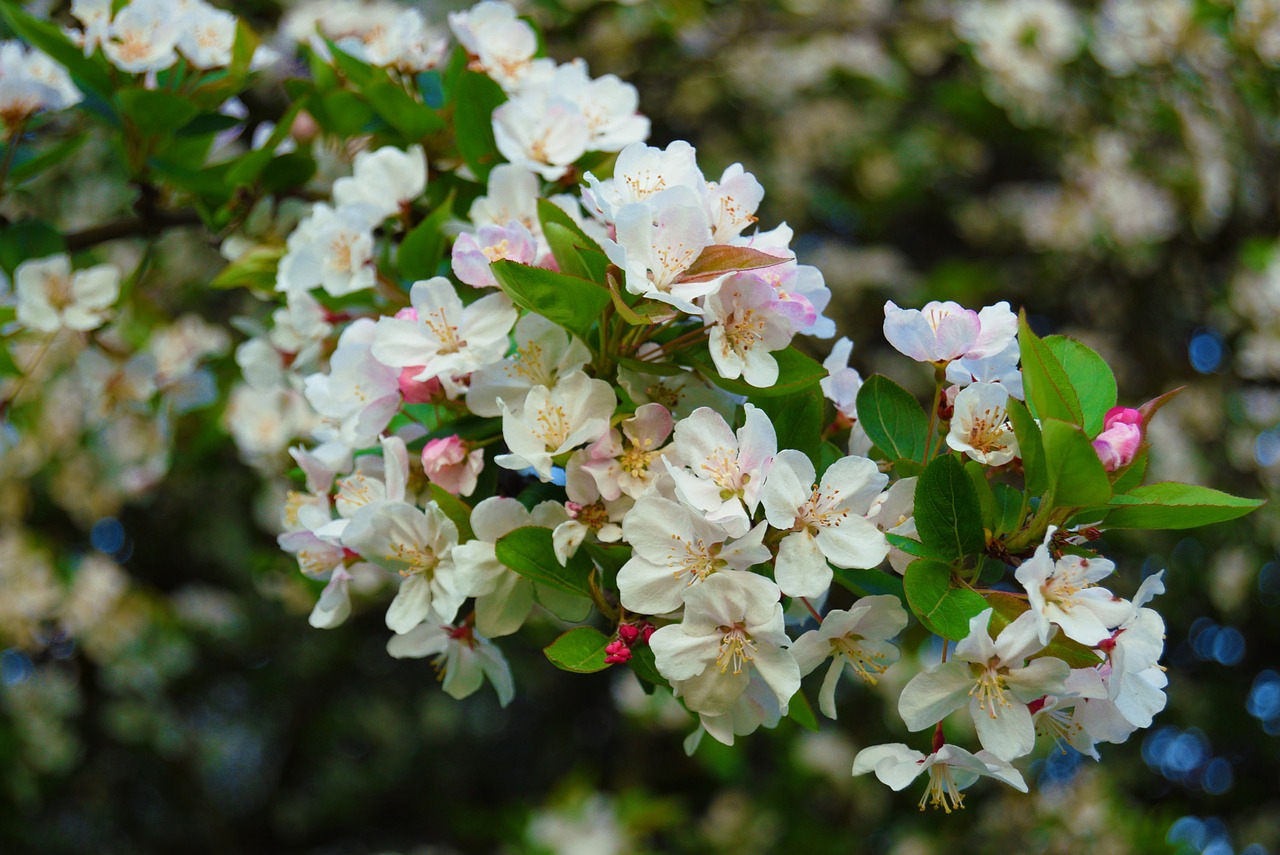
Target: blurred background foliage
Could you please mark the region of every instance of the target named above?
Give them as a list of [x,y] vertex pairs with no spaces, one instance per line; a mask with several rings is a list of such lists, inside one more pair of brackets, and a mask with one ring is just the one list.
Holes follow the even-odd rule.
[[[917,813],[914,798],[848,775],[857,747],[906,737],[865,689],[845,687],[840,720],[810,734],[790,722],[726,748],[708,740],[687,760],[679,744],[691,723],[675,704],[644,696],[628,675],[573,676],[546,667],[538,648],[556,629],[538,626],[506,649],[521,680],[515,704],[502,712],[487,691],[459,703],[441,694],[429,663],[387,658],[380,612],[371,608],[331,633],[309,629],[305,617],[316,594],[262,523],[262,478],[239,462],[219,411],[237,368],[215,335],[198,384],[223,396],[171,391],[154,410],[81,423],[52,406],[37,437],[6,436],[0,467],[0,836],[4,852],[783,852],[837,849],[900,852],[1280,852],[1280,665],[1271,642],[1280,619],[1280,522],[1273,505],[1243,520],[1184,535],[1115,536],[1104,546],[1132,588],[1145,573],[1168,567],[1161,611],[1168,624],[1169,705],[1151,730],[1103,750],[1104,763],[1056,751],[1032,766],[1033,796],[976,787],[961,814]],[[1026,307],[1038,331],[1074,334],[1109,358],[1128,406],[1186,385],[1153,425],[1154,479],[1178,478],[1274,501],[1280,479],[1280,11],[1274,0],[956,0],[786,0],[613,2],[528,2],[557,60],[586,57],[594,74],[613,72],[637,86],[657,144],[689,139],[708,174],[739,161],[766,186],[761,221],[791,225],[802,260],[820,267],[835,295],[832,313],[865,377],[886,361],[881,305],[952,299],[973,307],[1001,299]],[[223,262],[205,234],[177,228],[157,241],[113,241],[98,251],[129,269],[148,259],[136,286],[156,319],[192,313],[215,326],[254,310],[252,298],[207,287]],[[66,168],[7,196],[0,211],[11,220],[32,211],[74,231],[127,214],[132,197],[102,140],[90,135]],[[269,0],[223,4],[269,34],[284,10]],[[245,99],[252,119],[277,119],[285,102],[278,82]],[[87,126],[71,113],[56,120],[67,137]],[[162,352],[158,342],[123,342],[122,352]],[[923,392],[926,376],[904,376],[897,361],[894,378]],[[56,20],[65,3],[25,4]],[[322,171],[342,171],[344,156],[327,152]],[[83,394],[72,385],[59,394],[77,411]]]

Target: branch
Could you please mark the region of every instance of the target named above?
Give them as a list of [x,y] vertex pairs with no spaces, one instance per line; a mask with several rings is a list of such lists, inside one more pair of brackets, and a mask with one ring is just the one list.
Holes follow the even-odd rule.
[[104,242],[131,237],[156,236],[166,228],[196,225],[200,224],[201,220],[197,212],[191,209],[186,209],[173,212],[155,211],[146,217],[133,217],[72,233],[67,235],[66,240],[67,248],[71,253],[90,248]]

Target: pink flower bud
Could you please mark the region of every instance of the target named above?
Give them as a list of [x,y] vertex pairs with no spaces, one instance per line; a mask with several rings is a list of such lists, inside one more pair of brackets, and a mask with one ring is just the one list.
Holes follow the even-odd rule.
[[442,385],[439,379],[434,377],[429,378],[425,381],[419,381],[414,378],[423,371],[424,366],[409,366],[402,369],[398,378],[399,388],[405,403],[429,403],[440,400],[442,393]]
[[656,630],[656,627],[651,624],[645,623],[642,628],[639,643],[642,644],[648,644],[651,637]]
[[605,664],[625,663],[631,658],[632,654],[630,650],[624,642],[620,640],[616,640],[609,643],[605,649],[606,653]]
[[451,494],[469,496],[475,489],[478,475],[484,466],[483,452],[480,448],[468,452],[466,445],[456,434],[445,438],[429,440],[422,450],[422,461],[424,472],[429,480]]
[[[1107,428],[1091,443],[1107,471],[1114,471],[1131,463],[1142,441],[1141,429],[1139,425],[1123,420],[1129,418],[1128,413],[1137,414],[1137,411],[1116,408],[1109,412],[1104,423]],[[1118,410],[1123,410],[1115,419],[1111,416]]]
[[1109,429],[1119,423],[1140,427],[1142,423],[1143,419],[1142,413],[1137,409],[1122,407],[1112,407],[1106,414],[1104,418],[1104,429]]
[[636,625],[630,624],[620,624],[617,630],[618,638],[629,646],[635,643],[640,634],[640,629]]

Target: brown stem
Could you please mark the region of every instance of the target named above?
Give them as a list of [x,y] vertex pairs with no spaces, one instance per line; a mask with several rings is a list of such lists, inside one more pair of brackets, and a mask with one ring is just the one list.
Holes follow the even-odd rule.
[[91,248],[99,244],[120,239],[136,237],[154,237],[167,228],[197,225],[202,222],[196,210],[184,209],[175,212],[155,211],[145,217],[141,216],[133,217],[67,234],[66,243],[69,252],[76,252]]

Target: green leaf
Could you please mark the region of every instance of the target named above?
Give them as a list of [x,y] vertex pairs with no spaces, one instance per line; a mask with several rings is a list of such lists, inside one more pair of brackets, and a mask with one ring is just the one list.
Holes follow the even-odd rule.
[[516,529],[500,538],[495,545],[496,557],[503,565],[529,579],[567,593],[591,596],[589,579],[592,568],[590,560],[584,555],[573,555],[566,566],[561,566],[554,553],[551,529],[534,526],[527,526]]
[[819,387],[812,386],[804,390],[785,396],[762,397],[751,401],[768,416],[776,431],[779,449],[795,449],[804,453],[818,467],[822,440],[822,435],[825,400]]
[[14,361],[8,347],[8,342],[0,341],[0,377],[13,377],[20,376],[22,372]]
[[905,597],[902,578],[895,573],[890,573],[875,569],[855,569],[833,568],[835,581],[858,596],[883,595],[896,596],[905,603]]
[[628,664],[639,679],[647,694],[652,692],[652,686],[659,686],[669,688],[669,683],[656,668],[655,656],[649,644],[639,645],[632,647],[632,656]]
[[611,298],[607,289],[597,284],[577,277],[517,263],[509,260],[498,260],[491,265],[495,278],[515,304],[538,314],[584,339],[593,325],[600,319]]
[[604,253],[596,241],[587,235],[575,221],[559,206],[547,199],[539,198],[537,202],[537,212],[539,220],[544,229],[550,225],[555,224],[571,232],[575,237],[575,246],[599,253]]
[[985,549],[986,543],[978,500],[972,484],[958,459],[950,454],[943,454],[931,461],[918,481],[915,493],[915,516],[918,534],[924,544],[954,559],[977,555]]
[[806,730],[813,732],[818,732],[820,728],[817,718],[809,701],[802,690],[798,690],[791,698],[788,703],[787,717]]
[[1023,505],[1023,493],[1007,484],[998,483],[993,486],[993,494],[995,502],[995,524],[994,533],[998,536],[1003,536],[1015,533],[1020,528]]
[[835,462],[846,456],[840,448],[828,440],[824,440],[820,446],[818,458],[815,464],[817,477],[820,479],[829,467]]
[[1075,340],[1064,336],[1055,335],[1046,337],[1043,342],[1058,360],[1078,398],[1083,416],[1083,427],[1090,438],[1096,437],[1102,430],[1105,413],[1117,404],[1117,385],[1113,372],[1102,357],[1085,345]]
[[711,382],[726,391],[755,398],[771,397],[792,394],[814,385],[828,373],[819,363],[792,347],[772,353],[779,366],[779,380],[772,386],[764,388],[755,387],[739,379],[734,380],[721,377],[712,360],[706,344],[702,343],[679,352],[679,356],[691,363]]
[[502,161],[493,133],[492,116],[494,109],[507,100],[507,96],[496,82],[485,75],[469,71],[462,71],[453,88],[454,122],[458,151],[479,182],[484,182],[493,166]]
[[747,271],[767,268],[785,263],[791,259],[768,254],[748,247],[719,244],[714,244],[704,248],[694,263],[675,279],[675,283],[705,282],[731,272]]
[[1149,463],[1149,455],[1147,447],[1141,446],[1130,464],[1112,473],[1113,480],[1112,489],[1114,494],[1124,494],[1143,484]]
[[429,486],[431,500],[435,502],[444,514],[454,523],[458,530],[460,543],[475,539],[475,534],[470,523],[471,507],[464,501],[433,482]]
[[1114,508],[1105,520],[1105,528],[1148,529],[1188,529],[1230,520],[1243,516],[1263,505],[1264,501],[1238,497],[1206,487],[1172,482],[1161,482],[1135,488],[1125,494],[1111,497],[1110,505]]
[[859,390],[856,400],[858,419],[863,428],[878,448],[890,459],[907,459],[921,461],[925,460],[928,428],[928,418],[918,401],[906,390],[885,376],[877,374],[867,379]]
[[1019,316],[1019,345],[1026,401],[1032,414],[1040,419],[1053,418],[1079,425],[1083,420],[1081,405],[1066,372],[1048,345],[1034,334],[1027,323],[1024,311]]
[[0,231],[0,267],[12,279],[16,267],[24,261],[43,258],[67,251],[65,242],[61,233],[48,223],[36,220],[24,220],[8,224]]
[[172,132],[185,125],[198,115],[199,107],[186,98],[168,91],[137,88],[120,90],[116,95],[116,102],[122,114],[146,135],[159,135]]
[[416,143],[428,135],[444,128],[447,123],[437,112],[416,99],[402,87],[389,80],[377,80],[362,88],[362,93],[377,114],[389,125],[401,134],[409,144]]
[[1075,425],[1051,418],[1043,421],[1041,426],[1050,491],[1054,505],[1058,507],[1083,507],[1105,504],[1111,496],[1111,484],[1103,465],[1083,430]]
[[1050,485],[1044,455],[1043,441],[1040,428],[1022,402],[1009,398],[1006,408],[1019,444],[1019,455],[1022,461],[1026,486],[1030,493],[1037,496],[1042,495],[1048,491]]
[[535,584],[534,589],[536,601],[561,620],[571,623],[583,622],[589,617],[593,608],[593,601],[588,597],[576,594],[570,594],[562,590],[545,585]]
[[[20,162],[10,170],[9,179],[12,184],[18,184],[62,162],[77,150],[89,138],[88,134],[81,133],[70,137]],[[19,157],[23,151],[19,149]]]
[[581,254],[574,244],[576,238],[573,232],[557,223],[543,224],[543,231],[560,272],[591,281],[597,281]]
[[243,287],[262,293],[272,293],[275,288],[278,265],[285,251],[284,246],[272,245],[258,245],[247,251],[217,274],[209,285],[216,289],[227,289]]
[[589,627],[576,627],[562,634],[543,650],[546,657],[561,670],[577,673],[595,673],[611,666],[605,662],[606,647],[610,642],[609,638],[595,628]]
[[921,542],[909,537],[892,533],[886,532],[885,536],[890,546],[915,557],[922,558],[927,558],[944,562],[948,562],[952,559],[942,551],[928,546]]
[[986,476],[987,468],[974,461],[969,461],[964,464],[965,471],[971,482],[979,505],[983,527],[989,531],[994,531],[995,507],[991,485]]
[[951,568],[945,563],[920,558],[907,567],[904,579],[904,590],[911,609],[929,630],[946,638],[957,641],[963,640],[969,633],[969,621],[988,607],[986,600],[976,592],[964,587],[953,587]]
[[342,50],[331,40],[325,39],[334,65],[350,82],[363,89],[372,84],[377,78],[378,73],[373,67]]
[[585,549],[587,553],[601,571],[605,585],[611,585],[618,572],[632,557],[632,548],[625,544],[619,543],[610,545],[589,543],[584,542],[580,548]]
[[304,185],[316,172],[316,162],[310,155],[303,152],[292,152],[274,157],[262,174],[262,189],[269,193],[278,193],[298,188]]
[[36,18],[20,10],[15,3],[5,2],[0,4],[0,12],[14,32],[25,41],[39,49],[65,68],[79,88],[96,95],[105,101],[109,101],[114,89],[109,68],[101,55],[85,57],[82,49],[73,44],[54,23]]
[[338,89],[324,94],[312,102],[311,110],[321,127],[335,135],[348,137],[357,135],[364,131],[374,114],[372,107],[358,95],[350,91]]
[[452,191],[444,202],[405,236],[399,245],[396,258],[400,276],[410,282],[430,279],[436,275],[444,255],[445,237],[443,227],[453,216],[454,193]]

